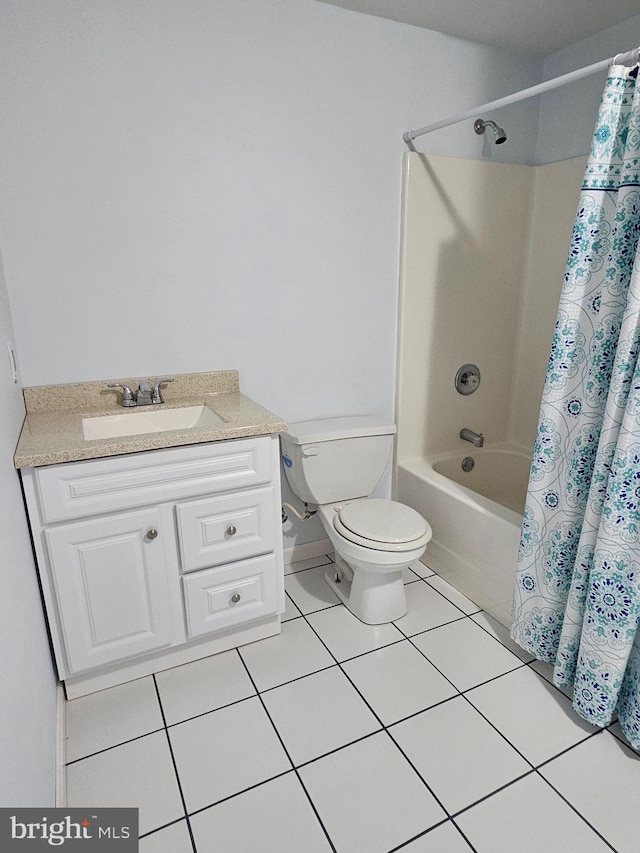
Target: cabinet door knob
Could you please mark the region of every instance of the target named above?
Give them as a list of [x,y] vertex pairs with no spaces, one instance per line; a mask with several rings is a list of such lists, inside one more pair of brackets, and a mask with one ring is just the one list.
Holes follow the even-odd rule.
[[234,594],[233,594],[231,598],[231,602],[234,603],[234,604],[239,602],[241,598],[240,594],[236,593]]
[[152,528],[148,530],[146,535],[147,539],[152,540],[156,539],[158,535],[158,531],[157,530]]
[[232,536],[236,534],[237,530],[236,526],[231,525],[227,528],[226,532],[228,536]]

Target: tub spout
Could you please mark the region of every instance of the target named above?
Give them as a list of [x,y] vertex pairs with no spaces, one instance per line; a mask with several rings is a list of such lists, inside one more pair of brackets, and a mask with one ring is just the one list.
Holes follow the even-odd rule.
[[484,438],[482,434],[474,431],[468,428],[463,428],[460,432],[460,438],[473,444],[474,446],[479,448],[483,446],[484,442]]

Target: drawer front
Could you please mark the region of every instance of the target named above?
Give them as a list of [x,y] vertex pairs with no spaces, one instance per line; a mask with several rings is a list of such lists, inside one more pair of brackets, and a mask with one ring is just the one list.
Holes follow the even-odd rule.
[[272,478],[271,436],[258,436],[247,439],[236,439],[186,447],[153,451],[105,459],[68,463],[34,469],[43,520],[48,523],[203,494],[211,494],[268,483]]
[[267,555],[233,565],[206,570],[182,578],[188,637],[193,638],[275,614],[279,611],[277,588],[277,563],[275,555]]
[[271,486],[232,494],[226,494],[176,505],[176,514],[179,537],[182,571],[189,572],[265,554],[275,549],[276,520],[273,506],[274,494]]

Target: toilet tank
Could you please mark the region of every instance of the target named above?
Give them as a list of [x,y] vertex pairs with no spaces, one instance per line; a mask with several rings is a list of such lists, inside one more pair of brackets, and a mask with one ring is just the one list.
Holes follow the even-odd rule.
[[306,503],[323,504],[370,496],[384,472],[392,450],[396,427],[382,419],[370,416],[353,416],[348,417],[300,422],[289,424],[287,432],[281,434],[281,454],[286,476],[293,492]]

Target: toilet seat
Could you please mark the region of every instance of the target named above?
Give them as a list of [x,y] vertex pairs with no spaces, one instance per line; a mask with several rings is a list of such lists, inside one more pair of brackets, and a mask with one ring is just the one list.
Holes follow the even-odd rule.
[[333,518],[333,526],[338,533],[351,542],[376,550],[385,551],[409,551],[426,544],[431,537],[431,528],[421,515],[409,507],[394,501],[379,499],[364,499],[346,504],[336,511]]

